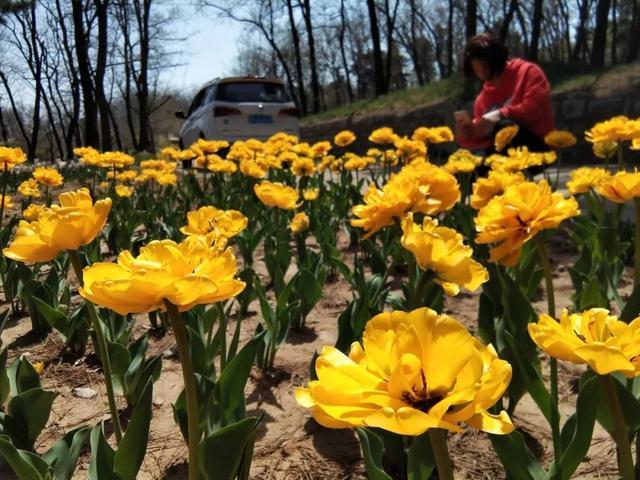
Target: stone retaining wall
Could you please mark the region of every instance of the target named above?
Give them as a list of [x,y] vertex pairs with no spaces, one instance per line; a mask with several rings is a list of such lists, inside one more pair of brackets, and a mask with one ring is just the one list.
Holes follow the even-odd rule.
[[[597,122],[618,115],[625,115],[632,118],[640,117],[640,78],[634,78],[612,95],[602,96],[601,89],[563,92],[552,95],[557,128],[568,130],[578,137],[579,143],[562,158],[574,164],[597,162],[591,151],[591,145],[584,141],[584,132]],[[331,139],[339,130],[348,129],[354,131],[358,138],[353,147],[355,151],[362,153],[372,146],[367,140],[369,133],[373,130],[382,126],[389,126],[402,135],[410,135],[418,126],[434,126],[447,124],[453,128],[453,112],[462,109],[471,110],[471,104],[461,104],[450,100],[417,107],[404,113],[380,113],[363,116],[341,118],[313,125],[309,125],[301,127],[301,136],[305,141],[312,142]]]

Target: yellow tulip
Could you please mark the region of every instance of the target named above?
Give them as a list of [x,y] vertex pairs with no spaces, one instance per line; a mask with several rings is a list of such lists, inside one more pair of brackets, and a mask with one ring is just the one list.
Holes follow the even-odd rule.
[[209,161],[207,167],[209,171],[216,173],[235,173],[238,169],[237,165],[233,162],[228,160],[222,160],[217,161]]
[[515,184],[524,182],[526,177],[520,172],[512,173],[500,171],[490,171],[488,177],[483,177],[479,178],[474,182],[472,195],[470,199],[471,208],[478,209],[483,207],[494,197],[503,193],[510,186]]
[[351,226],[362,228],[365,232],[364,238],[367,238],[386,226],[393,224],[395,219],[400,218],[414,206],[423,196],[419,189],[418,183],[413,179],[404,176],[398,177],[396,181],[387,183],[380,191],[373,183],[363,197],[364,205],[357,205],[352,208],[352,212],[357,218],[351,220]]
[[574,195],[583,193],[589,190],[589,189],[598,187],[608,180],[611,176],[610,172],[602,168],[582,167],[572,171],[570,175],[570,179],[567,183],[568,192]]
[[115,190],[116,194],[120,197],[130,197],[133,193],[134,189],[131,187],[124,185],[116,185]]
[[[458,182],[455,176],[444,169],[423,160],[417,160],[402,168],[397,176],[412,179],[418,183],[418,187],[423,194],[412,208],[413,212],[421,212],[428,215],[435,215],[450,209],[459,201],[461,194]],[[389,182],[397,181],[392,178]]]
[[640,197],[640,172],[630,172],[620,171],[602,182],[597,189],[598,193],[614,203],[624,203],[635,198]]
[[309,228],[310,223],[309,218],[305,212],[299,212],[294,215],[292,220],[289,225],[289,227],[294,234],[297,234],[303,232]]
[[498,262],[507,266],[514,266],[518,261],[522,247],[530,239],[543,230],[557,227],[564,220],[579,214],[578,204],[573,197],[565,198],[558,192],[553,193],[546,181],[535,182],[525,182],[513,185],[507,188],[504,194],[493,198],[479,211],[475,220],[477,233],[476,243],[498,243],[490,251],[490,262]]
[[15,148],[0,146],[0,171],[9,171],[15,166],[26,162],[26,156],[20,147]]
[[32,173],[33,178],[38,182],[49,187],[56,187],[61,186],[64,180],[63,177],[55,168],[47,167],[37,167]]
[[314,157],[322,156],[326,154],[331,149],[331,145],[330,142],[326,141],[322,141],[316,143],[311,146],[311,150],[312,152]]
[[500,359],[491,345],[485,347],[467,331],[465,327],[452,317],[438,314],[426,307],[409,312],[397,311],[383,313],[374,317],[367,323],[362,343],[354,342],[348,356],[333,347],[325,347],[316,361],[317,380],[309,382],[307,388],[297,388],[296,399],[303,407],[311,408],[314,418],[322,425],[330,428],[377,427],[402,435],[417,436],[432,428],[441,428],[456,432],[462,431],[462,423],[493,434],[509,434],[514,427],[507,413],[503,411],[496,415],[487,412],[503,395],[511,379],[511,367],[508,362]]
[[616,154],[618,146],[618,142],[597,142],[593,144],[593,152],[596,157],[608,160]]
[[9,246],[2,251],[4,255],[17,261],[30,262],[42,262],[51,260],[64,250],[76,250],[81,246],[92,242],[105,225],[112,203],[110,198],[99,200],[94,204],[87,188],[82,188],[76,191],[67,192],[59,195],[60,205],[52,205],[50,210],[46,211],[40,215],[37,221],[31,222],[21,221],[14,240]]
[[577,141],[576,137],[571,133],[567,131],[557,130],[553,130],[544,137],[545,143],[551,147],[561,149],[568,148],[575,145]]
[[317,199],[319,195],[319,188],[310,188],[312,189],[307,189],[303,191],[303,196],[304,200],[308,201],[312,201]]
[[450,228],[439,226],[437,220],[428,217],[424,218],[422,228],[414,223],[411,212],[402,221],[403,234],[401,238],[402,246],[414,254],[418,266],[423,270],[432,270],[436,276],[435,283],[441,285],[447,295],[453,296],[458,294],[461,286],[469,290],[474,291],[489,279],[488,272],[482,265],[471,258],[473,252],[471,248],[464,245],[462,235]]
[[96,263],[84,270],[84,287],[80,289],[80,295],[93,303],[110,309],[122,315],[147,312],[162,309],[164,300],[169,301],[181,311],[185,311],[199,304],[208,304],[226,300],[240,293],[245,287],[244,282],[236,279],[237,265],[231,250],[227,248],[221,255],[215,246],[211,246],[206,237],[194,235],[189,237],[179,244],[171,240],[153,241],[141,249],[139,254],[136,258],[127,250],[120,254],[116,263]]
[[344,130],[335,135],[334,140],[335,145],[342,147],[346,147],[355,141],[356,137],[354,133],[348,130]]
[[291,168],[292,173],[297,176],[308,176],[312,175],[315,171],[315,165],[312,159],[308,158],[301,157],[292,163]]
[[39,376],[44,372],[45,365],[44,364],[42,361],[37,361],[33,363],[32,364],[32,365],[34,369]]
[[382,127],[375,130],[371,133],[369,137],[369,141],[378,144],[393,144],[397,137],[397,136],[391,128],[387,127]]
[[73,149],[74,154],[79,157],[81,163],[85,165],[94,166],[98,166],[100,159],[100,152],[92,147],[78,147]]
[[519,126],[516,124],[510,125],[503,128],[496,133],[494,140],[494,144],[495,150],[499,152],[503,150],[506,146],[510,144],[514,137],[518,134],[519,130]]
[[608,143],[632,140],[636,138],[640,138],[640,120],[632,120],[625,116],[616,116],[602,122],[597,123],[589,130],[585,134],[586,140],[594,144],[601,143]]
[[18,188],[18,193],[22,194],[23,196],[27,197],[40,198],[41,194],[38,183],[35,178],[31,178],[27,180],[22,182],[21,183]]
[[220,210],[213,206],[204,206],[195,211],[192,211],[187,214],[187,225],[180,228],[181,232],[186,235],[206,235],[213,233],[217,236],[222,236],[229,238],[235,236],[245,229],[248,223],[248,219],[241,212],[234,210]]
[[436,144],[446,142],[450,142],[454,140],[454,134],[448,126],[443,126],[439,127],[418,127],[412,135],[412,140],[419,141],[426,143]]
[[253,160],[242,160],[239,165],[239,169],[242,174],[246,176],[249,176],[253,178],[263,178],[266,174],[266,170],[259,165]]
[[47,212],[50,210],[46,206],[38,204],[30,204],[23,212],[23,218],[29,222],[37,220],[42,214]]
[[275,207],[283,209],[290,210],[297,208],[300,204],[298,203],[299,193],[294,189],[277,182],[264,181],[254,186],[254,191],[256,195],[263,204],[269,207]]
[[4,209],[13,208],[14,206],[13,200],[11,196],[5,194],[3,201],[3,207]]
[[474,155],[469,151],[465,149],[460,149],[450,155],[447,162],[443,168],[448,172],[452,174],[473,172],[482,162],[482,157]]
[[100,154],[98,161],[98,166],[105,168],[122,168],[126,166],[132,165],[135,161],[134,157],[123,152],[117,151],[111,151]]
[[528,330],[531,338],[545,352],[555,358],[577,364],[586,364],[598,374],[603,375],[618,371],[630,379],[640,375],[640,316],[628,324],[611,315],[608,310],[601,308],[593,308],[580,313],[570,314],[564,309],[559,322],[547,315],[541,314],[537,323],[529,323]]

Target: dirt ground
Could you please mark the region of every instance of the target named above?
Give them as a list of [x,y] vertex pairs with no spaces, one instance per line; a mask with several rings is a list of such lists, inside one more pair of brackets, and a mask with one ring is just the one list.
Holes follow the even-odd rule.
[[[358,442],[353,431],[325,429],[317,424],[304,409],[295,403],[294,388],[308,381],[311,356],[325,345],[333,345],[337,334],[336,319],[352,297],[346,281],[340,279],[325,286],[324,295],[309,317],[305,331],[293,331],[277,353],[276,373],[267,379],[255,368],[246,388],[249,414],[263,414],[252,465],[252,479],[366,479]],[[74,359],[64,354],[63,343],[55,332],[44,340],[29,336],[30,320],[25,317],[10,320],[2,336],[3,344],[8,345],[11,359],[23,353],[33,361],[44,361],[45,369],[42,379],[45,388],[60,393],[54,403],[51,418],[36,447],[41,453],[68,430],[81,425],[90,425],[109,418],[101,371],[92,355]],[[163,358],[162,374],[154,386],[154,412],[148,449],[139,480],[186,478],[187,448],[173,419],[171,404],[176,398],[182,386],[180,365],[177,358]],[[449,443],[456,470],[456,479],[490,479],[505,478],[505,474],[485,434],[470,430],[449,436]],[[526,396],[517,407],[513,420],[524,432],[531,449],[548,464],[552,456],[550,432],[546,422],[531,399]],[[614,444],[603,430],[597,426],[588,456],[576,473],[575,478],[615,478],[616,465]],[[555,267],[555,285],[558,308],[569,306],[572,289],[567,267],[573,263],[572,254],[559,247],[550,253]],[[572,413],[575,403],[575,387],[583,368],[560,362],[561,415],[565,418]],[[445,310],[475,331],[478,294],[463,294],[447,300]],[[150,339],[150,354],[160,354],[175,344],[171,333],[163,337]],[[252,316],[243,320],[243,335],[246,340],[252,335],[259,320],[257,305],[252,305]],[[100,393],[93,399],[78,398],[71,393],[74,387],[91,387]],[[150,328],[146,316],[139,316],[133,333],[136,338]],[[84,453],[74,478],[87,479],[88,453]],[[542,290],[535,308],[545,312],[546,304]],[[0,472],[0,478],[11,478],[7,472]],[[627,284],[622,292],[630,292]]]

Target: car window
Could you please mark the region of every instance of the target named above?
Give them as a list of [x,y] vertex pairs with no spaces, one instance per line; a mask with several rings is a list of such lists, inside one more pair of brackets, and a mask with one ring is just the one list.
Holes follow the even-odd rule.
[[202,103],[206,89],[203,89],[196,95],[189,109],[187,117],[188,116],[189,116],[198,108],[202,105]]
[[204,96],[204,100],[203,104],[208,104],[214,101],[215,100],[216,90],[217,85],[213,84],[206,89],[206,92]]
[[285,103],[291,101],[283,85],[274,83],[264,82],[230,82],[217,85],[216,96],[216,100],[231,102],[253,102],[276,103]]

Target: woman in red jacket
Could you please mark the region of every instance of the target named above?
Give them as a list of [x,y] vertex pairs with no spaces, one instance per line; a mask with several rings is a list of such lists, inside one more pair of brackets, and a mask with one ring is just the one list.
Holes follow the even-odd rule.
[[531,151],[548,151],[543,139],[545,135],[554,129],[553,109],[551,104],[550,85],[542,69],[534,63],[517,58],[508,59],[508,50],[493,34],[484,33],[469,39],[464,51],[464,73],[467,78],[474,75],[483,82],[483,88],[475,100],[472,117],[465,111],[455,112],[457,140],[462,147],[472,150],[484,150],[485,154],[493,153],[494,135],[505,126],[515,124],[519,125],[519,132],[511,142],[511,146],[526,146]]

